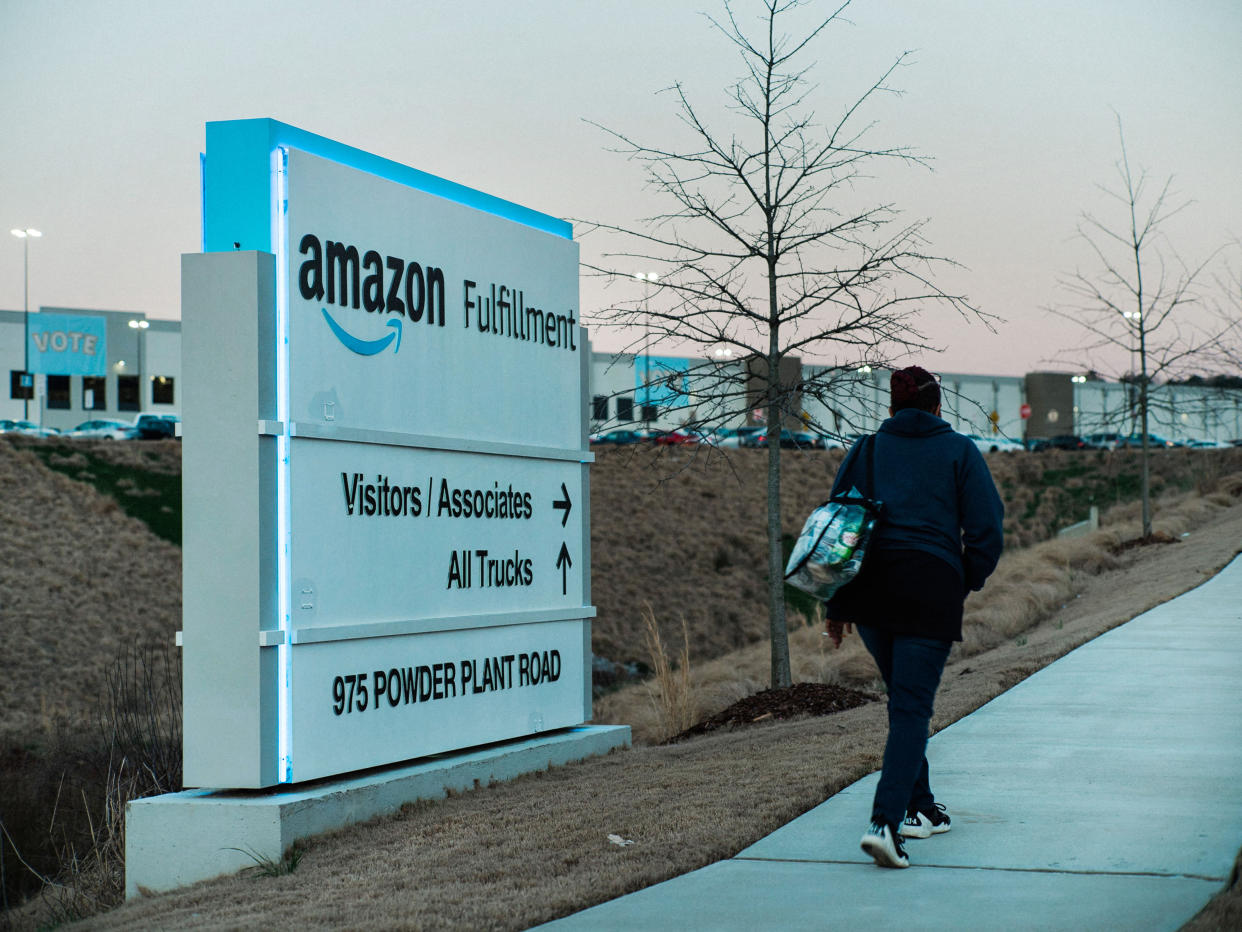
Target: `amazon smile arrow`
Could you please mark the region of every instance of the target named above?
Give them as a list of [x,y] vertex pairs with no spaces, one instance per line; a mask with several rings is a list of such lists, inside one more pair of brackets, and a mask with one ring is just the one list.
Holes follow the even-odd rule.
[[363,340],[350,334],[335,321],[325,308],[321,308],[322,313],[331,331],[345,347],[357,354],[367,356],[375,355],[381,352],[395,341],[394,353],[399,352],[402,329],[402,320],[395,318],[389,319],[386,325],[394,331],[379,339],[373,340]]

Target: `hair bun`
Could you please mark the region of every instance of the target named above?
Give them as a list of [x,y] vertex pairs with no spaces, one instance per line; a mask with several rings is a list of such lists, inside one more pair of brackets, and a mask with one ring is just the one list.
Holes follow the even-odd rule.
[[940,386],[934,375],[920,366],[910,366],[893,372],[890,379],[891,408],[895,411],[910,408],[916,408],[933,413],[940,404]]

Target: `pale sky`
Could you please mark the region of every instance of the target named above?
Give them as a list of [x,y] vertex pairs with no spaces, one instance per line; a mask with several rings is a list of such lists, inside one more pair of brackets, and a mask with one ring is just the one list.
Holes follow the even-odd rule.
[[[701,12],[720,12],[716,0],[407,0],[403,2],[132,2],[0,0],[0,228],[37,227],[46,235],[30,245],[30,304],[143,311],[154,317],[179,317],[179,254],[199,249],[199,155],[206,121],[270,117],[560,217],[626,223],[655,210],[633,166],[607,150],[608,140],[588,119],[658,144],[677,131],[670,100],[657,92],[680,79],[703,112],[720,112],[723,88],[740,73],[734,51],[708,29]],[[1131,160],[1159,181],[1173,174],[1176,198],[1195,202],[1168,226],[1171,242],[1191,261],[1242,235],[1242,8],[1238,0],[936,0],[859,0],[815,48],[815,110],[827,119],[853,100],[904,49],[918,50],[895,80],[905,93],[871,109],[876,142],[910,146],[935,160],[933,172],[910,170],[875,179],[874,199],[895,202],[910,219],[928,217],[932,249],[967,266],[942,282],[1006,321],[995,332],[932,318],[925,327],[946,352],[924,361],[944,371],[1017,374],[1042,367],[1081,336],[1042,309],[1069,300],[1056,281],[1091,260],[1072,235],[1084,208],[1110,217],[1097,184],[1113,184],[1118,149],[1114,110],[1122,116]],[[22,243],[7,234],[0,243],[0,309],[22,308]],[[590,316],[608,298],[584,282],[582,311]]]

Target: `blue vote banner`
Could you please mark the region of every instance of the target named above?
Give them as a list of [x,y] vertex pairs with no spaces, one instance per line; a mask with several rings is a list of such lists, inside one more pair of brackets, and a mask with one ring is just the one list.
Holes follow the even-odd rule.
[[638,404],[663,406],[669,408],[684,407],[689,404],[689,360],[679,358],[637,355],[635,359],[635,378]]
[[76,316],[41,313],[29,315],[28,337],[29,371],[34,373],[66,375],[105,376],[107,363],[106,340],[106,319],[101,317]]

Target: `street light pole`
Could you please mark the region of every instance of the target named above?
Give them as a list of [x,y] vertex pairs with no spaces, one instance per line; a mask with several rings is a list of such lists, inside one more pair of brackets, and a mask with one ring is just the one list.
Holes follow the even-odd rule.
[[1086,418],[1084,414],[1080,419],[1080,404],[1085,399],[1078,386],[1085,384],[1087,380],[1086,375],[1075,375],[1071,377],[1072,391],[1071,418],[1072,423],[1070,429],[1070,433],[1081,435],[1086,434],[1085,426]]
[[649,361],[649,301],[651,284],[658,280],[658,273],[651,272],[647,273],[639,272],[633,277],[645,283],[644,292],[644,332],[643,347],[644,361],[643,374],[644,396],[642,416],[643,423],[647,423],[646,415],[650,404]]
[[143,359],[143,353],[145,341],[145,332],[149,327],[149,321],[142,319],[132,319],[127,322],[129,327],[137,331],[137,362],[139,393],[139,408],[140,414],[145,408],[144,394],[142,390],[144,378]]
[[32,393],[33,383],[29,370],[29,320],[28,297],[28,245],[30,238],[37,238],[43,236],[40,231],[30,228],[10,230],[12,235],[19,238],[23,241],[23,271],[24,293],[23,303],[24,317],[22,393],[23,399],[23,420],[29,420],[29,398]]

